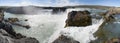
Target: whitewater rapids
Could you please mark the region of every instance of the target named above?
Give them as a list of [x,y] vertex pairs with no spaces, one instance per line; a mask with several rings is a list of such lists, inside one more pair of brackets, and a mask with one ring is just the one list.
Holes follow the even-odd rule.
[[[81,27],[70,27],[64,28],[65,24],[65,21],[67,18],[68,11],[69,12],[76,9],[68,9],[66,12],[61,13],[52,15],[51,11],[47,12],[41,12],[37,13],[34,15],[18,15],[7,13],[5,13],[5,16],[6,18],[11,17],[16,17],[22,19],[20,20],[27,19],[29,20],[26,22],[23,21],[22,23],[24,24],[28,24],[32,27],[30,29],[26,29],[18,26],[14,26],[15,31],[18,33],[20,33],[26,36],[30,37],[34,37],[38,40],[39,40],[40,43],[51,43],[62,34],[67,36],[70,37],[71,37],[75,40],[80,42],[81,43],[88,43],[92,40],[94,40],[97,38],[93,37],[93,34],[96,30],[97,32],[97,30],[102,23],[103,23],[103,19],[98,20],[94,19],[92,19],[93,22],[91,26]],[[82,9],[76,8],[78,9],[76,10],[80,10]]]

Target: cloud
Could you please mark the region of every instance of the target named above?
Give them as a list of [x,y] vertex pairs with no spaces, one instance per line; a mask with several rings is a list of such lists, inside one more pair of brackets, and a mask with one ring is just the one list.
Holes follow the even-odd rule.
[[[72,2],[69,0],[42,0],[44,1],[40,0],[1,0],[5,2],[4,3],[0,3],[1,7],[2,5],[6,6],[4,5],[9,6],[25,6],[30,5],[43,6],[60,6],[73,5],[80,5],[76,2]],[[11,1],[12,1],[12,2],[11,3]]]
[[29,5],[30,4],[29,0],[0,0],[0,2],[4,2],[5,3],[0,3],[1,6],[22,6]]
[[80,4],[76,2],[72,2],[69,0],[55,0],[55,1],[54,5],[57,6],[61,6],[72,5],[78,5]]
[[106,0],[96,0],[98,1],[94,0],[90,1],[92,0],[0,0],[0,6],[25,6],[30,5],[43,6],[64,6],[71,5],[69,6],[80,5],[85,5],[83,4],[92,5],[100,5],[113,6],[120,6],[119,1],[120,3],[120,0],[108,0],[110,1]]

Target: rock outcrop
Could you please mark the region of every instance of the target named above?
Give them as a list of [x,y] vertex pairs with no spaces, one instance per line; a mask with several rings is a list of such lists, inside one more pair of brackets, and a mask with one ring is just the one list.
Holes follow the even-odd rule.
[[[104,21],[103,23],[99,28],[94,34],[95,37],[97,37],[97,39],[93,41],[90,42],[93,43],[120,43],[120,31],[119,33],[120,29],[119,26],[120,24],[118,23],[113,23],[118,21],[116,20],[119,20],[114,18],[118,18],[113,16],[116,15],[118,16],[117,13],[112,13],[111,11],[109,12],[110,11],[106,12],[104,15],[103,13]],[[119,16],[120,16],[120,15],[119,14]]]
[[52,43],[80,43],[77,41],[73,40],[73,39],[63,35],[62,35]]
[[90,12],[86,10],[84,11],[73,11],[68,13],[68,17],[66,21],[66,26],[64,27],[73,26],[87,26],[92,24],[92,18],[91,20]]
[[[39,43],[38,40],[37,40],[34,38],[29,37],[19,38],[20,39],[12,38],[14,37],[3,30],[1,28],[0,33],[0,43]],[[18,35],[18,37],[19,37],[19,36]]]
[[63,7],[62,8],[60,7],[56,7],[55,9],[54,7],[52,13],[54,14],[62,12],[65,12],[67,8]]
[[[104,25],[100,26],[100,27],[94,34],[95,37],[97,37],[97,39],[93,41],[90,42],[93,43],[117,43],[115,42],[120,43],[120,34],[119,36],[120,32],[119,33],[120,29],[118,28],[119,26],[120,24],[108,23],[106,24],[105,22]],[[118,26],[116,26],[117,24]]]

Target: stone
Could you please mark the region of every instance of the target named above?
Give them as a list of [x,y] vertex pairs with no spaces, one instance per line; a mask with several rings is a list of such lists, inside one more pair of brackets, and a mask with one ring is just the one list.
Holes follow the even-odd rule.
[[18,35],[19,38],[18,39],[13,37],[13,36],[9,34],[5,31],[1,29],[0,32],[0,43],[38,43],[40,42],[36,39],[31,37],[24,37],[20,38],[20,32]]
[[63,35],[60,36],[60,37],[56,39],[53,43],[80,43],[77,41],[73,40],[73,39]]
[[21,21],[17,18],[8,18],[8,21],[14,22],[18,22]]
[[73,11],[68,13],[68,17],[67,18],[65,27],[72,26],[78,26],[76,27],[83,26],[87,26],[92,24],[92,19],[90,15],[90,12],[86,10],[84,11]]

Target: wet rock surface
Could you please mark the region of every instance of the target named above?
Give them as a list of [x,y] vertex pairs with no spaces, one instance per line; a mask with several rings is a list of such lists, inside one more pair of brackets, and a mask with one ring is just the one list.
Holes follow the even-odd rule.
[[94,34],[95,38],[96,37],[98,38],[91,43],[112,43],[119,42],[120,43],[120,34],[119,30],[120,32],[119,26],[120,24],[114,23],[116,24],[112,23],[108,23],[110,24],[107,24],[99,28]]
[[[19,38],[18,39],[9,34],[3,30],[1,28],[0,33],[0,43],[39,43],[39,41],[34,38],[30,37],[22,37],[22,38],[18,36]],[[22,36],[23,36],[23,35],[22,34]]]
[[60,37],[56,39],[53,43],[80,43],[77,41],[73,40],[73,39],[63,35],[60,36]]
[[120,43],[120,31],[119,33],[120,29],[119,26],[120,24],[118,23],[114,23],[117,22],[118,19],[114,19],[118,17],[114,17],[114,15],[117,15],[112,13],[113,12],[108,12],[106,13],[102,16],[104,16],[104,22],[103,23],[99,28],[94,34],[95,37],[97,37],[97,39],[93,41],[90,42],[93,43]]
[[92,20],[90,14],[90,12],[86,10],[84,11],[73,11],[68,13],[68,17],[66,21],[66,26],[64,27],[73,26],[78,26],[76,27],[83,26],[87,26],[92,24]]

